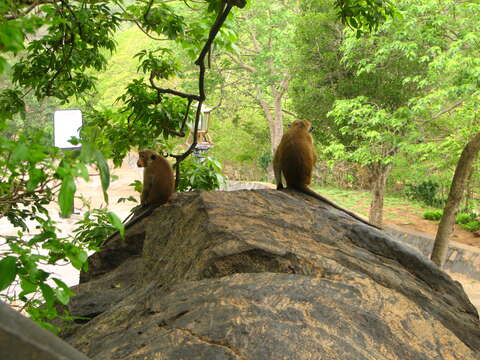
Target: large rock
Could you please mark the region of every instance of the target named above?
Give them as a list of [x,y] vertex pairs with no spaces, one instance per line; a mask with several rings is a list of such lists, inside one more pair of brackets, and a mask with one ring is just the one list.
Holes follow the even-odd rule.
[[66,343],[50,332],[42,328],[37,324],[11,308],[0,300],[0,360],[89,360],[86,356]]
[[170,203],[160,207],[148,218],[131,228],[125,240],[116,237],[90,259],[90,272],[82,275],[82,283],[75,289],[79,295],[69,304],[72,314],[92,319],[71,329],[63,335],[75,347],[93,359],[437,359],[480,359],[480,324],[477,312],[460,285],[417,252],[398,243],[382,232],[361,223],[324,203],[299,193],[268,190],[227,192],[197,192],[179,195]]

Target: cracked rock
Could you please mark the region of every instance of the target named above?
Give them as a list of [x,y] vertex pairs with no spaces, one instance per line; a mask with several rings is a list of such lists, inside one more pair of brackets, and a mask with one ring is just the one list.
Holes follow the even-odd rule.
[[152,215],[128,230],[126,240],[115,238],[90,259],[90,272],[82,275],[82,283],[75,288],[78,295],[70,304],[70,311],[78,316],[90,316],[91,320],[76,326],[63,334],[65,339],[92,359],[276,359],[369,359],[480,359],[480,324],[477,312],[460,285],[417,252],[395,241],[383,232],[370,227],[319,201],[299,193],[270,190],[199,192],[179,194],[169,203],[156,209]]

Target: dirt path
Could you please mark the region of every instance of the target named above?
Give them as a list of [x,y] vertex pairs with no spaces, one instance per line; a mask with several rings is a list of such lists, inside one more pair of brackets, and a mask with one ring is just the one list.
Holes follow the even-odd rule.
[[[435,222],[423,219],[421,215],[409,212],[409,209],[397,208],[389,208],[385,211],[391,214],[395,214],[400,220],[390,220],[386,223],[392,224],[409,229],[411,229],[428,234],[435,237],[438,227],[438,222]],[[475,247],[480,247],[480,238],[473,233],[463,229],[459,226],[455,224],[454,232],[451,238],[451,240]]]
[[[384,223],[387,224],[395,225],[402,228],[413,230],[427,234],[435,238],[438,226],[438,221],[432,221],[423,219],[423,214],[426,209],[400,203],[395,205],[384,206]],[[480,237],[471,232],[465,230],[456,224],[451,240],[471,246],[478,247],[480,248]],[[360,196],[357,201],[353,206],[349,206],[346,204],[342,204],[342,197],[328,196],[330,198],[341,205],[365,216],[369,211],[370,199]]]

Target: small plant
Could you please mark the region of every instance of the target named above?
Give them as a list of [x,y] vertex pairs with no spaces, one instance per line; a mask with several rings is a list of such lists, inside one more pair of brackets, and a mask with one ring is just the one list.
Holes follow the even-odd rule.
[[441,210],[428,210],[423,214],[423,218],[429,220],[437,221],[440,220],[443,215],[443,211]]
[[181,162],[181,176],[177,191],[192,191],[196,189],[209,190],[214,190],[219,188],[225,181],[222,171],[221,164],[216,160],[210,157],[196,158],[192,156]]
[[441,207],[444,202],[444,200],[436,197],[438,189],[440,185],[432,180],[427,180],[417,184],[406,184],[405,194],[409,199],[423,202],[427,205],[435,207]]
[[480,230],[480,222],[476,220],[474,220],[464,224],[460,224],[461,227],[466,230],[471,232],[475,232],[479,230]]
[[458,224],[466,224],[474,220],[477,216],[476,214],[468,213],[460,213],[456,216],[456,220],[455,223]]

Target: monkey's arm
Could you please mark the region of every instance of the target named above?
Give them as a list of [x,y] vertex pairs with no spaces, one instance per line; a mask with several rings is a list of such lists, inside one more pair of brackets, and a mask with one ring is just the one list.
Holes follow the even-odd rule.
[[143,190],[142,189],[141,200],[141,205],[146,206],[147,204],[147,200],[149,199],[151,191],[153,187],[154,177],[150,175],[151,176],[144,177]]

